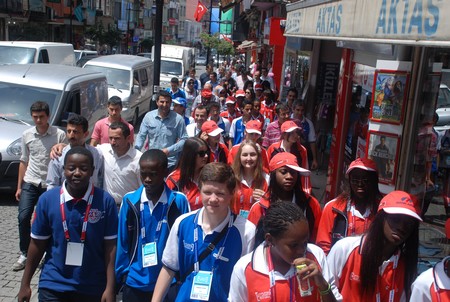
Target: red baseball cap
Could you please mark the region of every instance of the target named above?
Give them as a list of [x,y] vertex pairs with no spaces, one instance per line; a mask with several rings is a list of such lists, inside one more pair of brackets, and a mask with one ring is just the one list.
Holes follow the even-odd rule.
[[245,126],[245,131],[248,133],[256,133],[260,135],[262,134],[261,129],[262,123],[257,120],[251,120],[247,122]]
[[372,160],[367,158],[358,158],[351,162],[351,163],[349,167],[346,172],[347,176],[353,169],[359,168],[357,169],[362,169],[368,171],[378,172],[377,169],[376,163]]
[[211,98],[212,96],[212,91],[208,89],[203,89],[201,93],[201,96],[204,98]]
[[398,214],[407,215],[417,219],[417,220],[422,221],[422,219],[420,216],[420,210],[418,202],[415,196],[403,191],[393,191],[388,194],[381,200],[378,208],[378,212],[383,211],[389,214]]
[[289,120],[284,122],[281,127],[281,133],[285,133],[287,132],[289,133],[294,131],[298,129],[302,129],[293,121]]
[[238,97],[245,97],[245,91],[243,90],[237,90],[235,94],[236,99]]
[[230,96],[226,98],[226,100],[225,104],[235,104],[236,100],[233,96]]
[[263,88],[262,84],[255,84],[255,90],[263,90]]
[[216,136],[223,132],[223,129],[219,128],[215,121],[209,120],[205,122],[204,122],[201,128],[202,131],[207,133],[210,136]]
[[270,160],[269,165],[269,170],[270,172],[274,171],[279,168],[286,166],[294,170],[298,171],[301,175],[305,176],[309,176],[310,175],[310,171],[306,169],[302,168],[298,165],[297,158],[292,153],[288,152],[280,152],[282,153],[278,153]]

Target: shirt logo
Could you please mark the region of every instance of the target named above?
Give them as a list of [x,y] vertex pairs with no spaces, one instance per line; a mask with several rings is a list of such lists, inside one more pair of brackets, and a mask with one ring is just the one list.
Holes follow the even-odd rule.
[[261,301],[264,300],[269,299],[271,298],[270,293],[270,291],[265,291],[267,292],[255,292],[255,296],[257,301]]
[[191,252],[193,252],[194,248],[194,244],[192,243],[186,243],[184,239],[183,241],[183,244],[184,248]]
[[91,223],[97,223],[101,219],[103,215],[102,216],[102,211],[101,211],[97,209],[91,209],[88,216],[88,222]]
[[350,276],[350,280],[356,281],[359,282],[360,280],[360,276],[356,274],[353,272],[351,272]]

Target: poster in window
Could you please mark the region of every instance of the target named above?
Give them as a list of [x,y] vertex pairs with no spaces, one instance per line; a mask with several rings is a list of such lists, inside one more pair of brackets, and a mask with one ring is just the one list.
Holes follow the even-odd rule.
[[375,131],[369,131],[369,141],[367,145],[367,152],[368,157],[376,163],[378,171],[380,183],[390,184],[395,185],[395,176],[397,168],[397,164],[399,143],[399,137],[393,134]]
[[409,82],[409,73],[404,71],[392,71],[378,70],[375,74],[373,89],[372,100],[371,120],[376,121],[394,124],[401,124],[403,116],[403,108],[406,101]]

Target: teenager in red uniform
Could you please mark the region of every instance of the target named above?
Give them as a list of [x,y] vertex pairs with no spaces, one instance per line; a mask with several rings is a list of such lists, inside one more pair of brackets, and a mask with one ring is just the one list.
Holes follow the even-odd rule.
[[232,166],[237,179],[238,179],[238,186],[235,201],[231,208],[233,212],[247,218],[250,209],[253,203],[259,201],[260,199],[268,188],[266,177],[266,175],[263,170],[261,155],[261,147],[251,140],[244,140],[240,145]]
[[220,113],[220,117],[228,119],[229,122],[232,123],[233,119],[237,118],[241,116],[241,113],[239,112],[239,108],[237,108],[236,103],[236,98],[232,97],[234,96],[230,96],[226,98],[225,104],[227,108],[227,110]]
[[[247,122],[244,134],[244,140],[250,140],[254,142],[259,146],[262,146],[258,142],[261,137],[262,131],[261,132],[262,125],[259,121],[255,120],[250,120],[252,121]],[[269,162],[267,153],[264,148],[260,148],[261,150],[261,155],[263,167],[264,172],[268,173]],[[239,144],[233,146],[230,150],[228,158],[228,164],[232,164],[240,146]]]
[[411,285],[416,275],[418,256],[418,227],[421,220],[417,199],[413,196],[403,191],[393,191],[384,197],[380,202],[377,214],[365,236],[354,236],[341,239],[332,248],[327,258],[330,269],[335,278],[336,285],[344,301],[387,301],[392,302],[409,301],[411,290]]
[[255,99],[251,102],[253,102],[253,106],[251,119],[254,120],[258,120],[263,126],[264,124],[265,119],[264,117],[261,113],[261,102],[259,99]]
[[412,290],[410,302],[450,302],[450,256],[448,256],[439,262],[432,268],[431,268],[419,275],[412,285]]
[[[305,169],[309,169],[307,150],[300,142],[301,128],[293,121],[285,121],[281,126],[281,140],[270,145],[267,151],[269,160],[278,153],[283,152],[287,152],[291,153],[295,155],[300,166]],[[309,176],[302,176],[301,181],[303,190],[309,194],[311,194],[312,188],[310,178]]]
[[202,125],[200,137],[206,141],[210,150],[210,157],[209,162],[219,162],[228,163],[228,157],[229,151],[226,145],[220,142],[221,138],[221,134],[223,131],[216,123],[216,122],[212,120],[208,120]]
[[[287,301],[337,301],[333,293],[339,294],[334,284],[334,280],[329,270],[325,255],[321,249],[313,244],[308,243],[309,235],[309,229],[308,222],[301,209],[292,203],[276,202],[269,207],[263,221],[263,226],[265,241],[257,247],[255,251],[242,257],[235,265],[231,279],[228,301],[233,302],[259,301],[264,302]],[[301,296],[299,288],[299,278],[301,284],[309,282],[309,288],[313,291],[307,296]],[[306,265],[300,271],[295,267],[299,265]]]
[[286,152],[282,152],[275,155],[269,163],[270,177],[269,187],[265,195],[256,203],[251,207],[248,219],[257,226],[258,235],[255,239],[260,243],[262,239],[260,220],[264,216],[269,205],[277,201],[290,202],[294,203],[303,210],[308,221],[310,232],[310,242],[314,243],[316,238],[319,223],[321,214],[321,210],[319,202],[314,197],[309,195],[302,189],[300,176],[308,176],[310,171],[300,167],[297,162],[297,158],[293,154]]
[[351,163],[346,173],[349,179],[349,192],[346,191],[326,204],[323,210],[320,222],[320,226],[317,236],[316,244],[322,248],[327,255],[332,247],[338,240],[348,236],[361,235],[366,231],[376,215],[379,203],[382,197],[378,188],[378,175],[375,161],[365,158],[358,158]]
[[198,137],[193,137],[186,140],[182,150],[181,155],[176,168],[166,179],[166,183],[171,190],[182,192],[187,196],[192,211],[202,207],[202,203],[198,186],[198,178],[202,169],[209,161],[210,152],[206,142]]

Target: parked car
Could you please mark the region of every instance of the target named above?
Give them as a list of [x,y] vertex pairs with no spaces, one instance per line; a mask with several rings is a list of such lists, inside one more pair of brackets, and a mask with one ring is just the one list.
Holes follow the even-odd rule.
[[207,62],[207,61],[206,57],[202,56],[198,56],[195,61],[196,65],[199,65],[206,66]]
[[97,52],[98,51],[86,50],[74,50],[75,54],[76,66],[79,67],[83,67],[86,62],[99,56]]
[[25,64],[23,65],[6,65],[0,66],[0,151],[2,158],[0,165],[0,189],[16,190],[17,184],[17,176],[21,153],[21,137],[24,130],[33,126],[33,122],[29,111],[30,105],[39,100],[48,103],[50,110],[49,124],[65,128],[68,118],[74,113],[82,115],[88,119],[91,133],[96,121],[106,116],[105,108],[108,98],[106,77],[102,73],[90,71],[73,66],[41,64]]
[[435,130],[439,132],[442,132],[448,129],[450,129],[450,90],[448,86],[444,84],[441,84],[440,86],[438,98],[437,103],[437,107],[436,112],[440,118],[435,126]]

